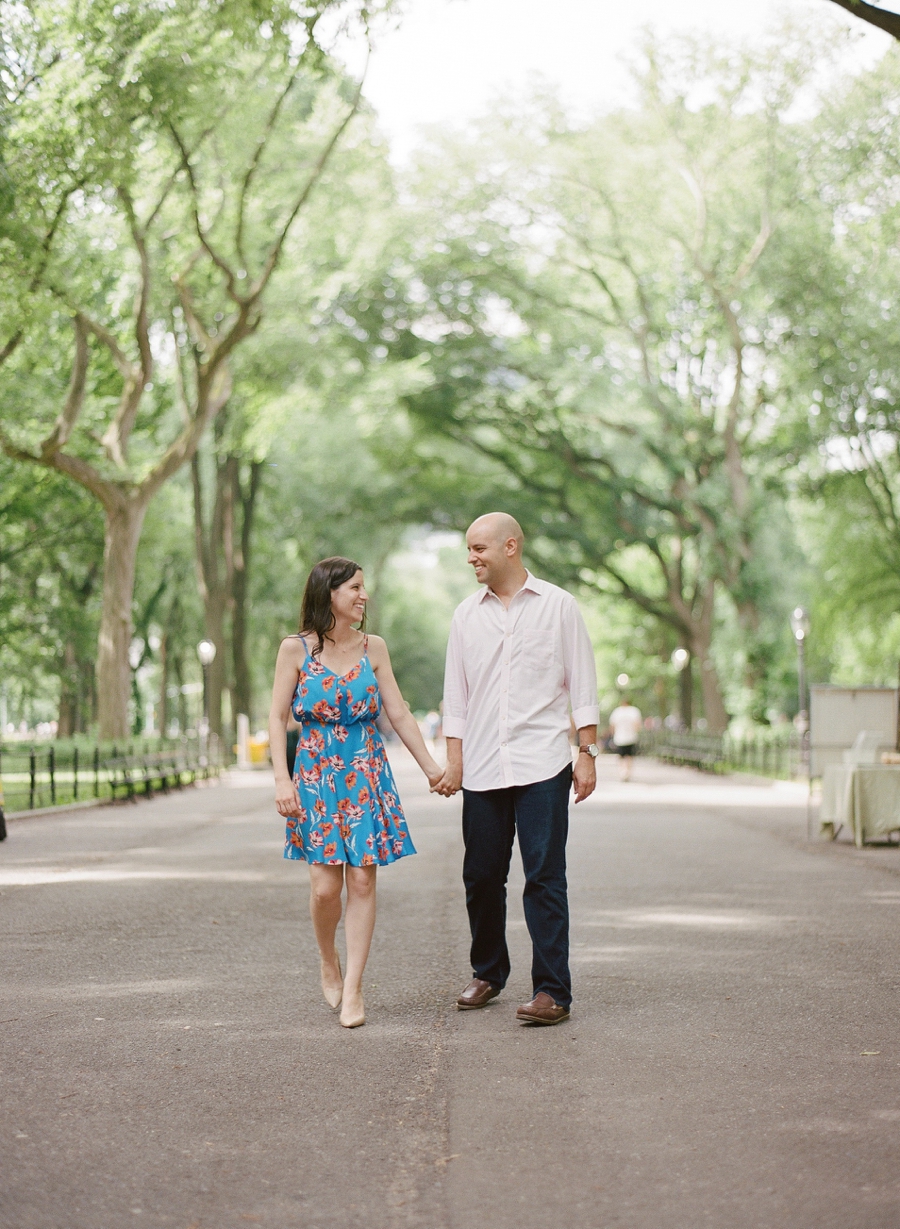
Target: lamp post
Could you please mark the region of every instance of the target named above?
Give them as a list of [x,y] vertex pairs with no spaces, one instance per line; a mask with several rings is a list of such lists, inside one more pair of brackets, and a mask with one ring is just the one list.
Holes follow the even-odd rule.
[[207,740],[209,732],[209,693],[208,680],[209,668],[216,656],[216,646],[211,640],[203,639],[197,646],[197,653],[203,672],[203,713],[199,731],[201,740],[201,752],[205,757]]
[[798,606],[792,611],[790,622],[798,653],[798,714],[796,724],[801,736],[801,766],[809,776],[809,718],[807,698],[805,647],[810,629],[809,615],[805,608]]

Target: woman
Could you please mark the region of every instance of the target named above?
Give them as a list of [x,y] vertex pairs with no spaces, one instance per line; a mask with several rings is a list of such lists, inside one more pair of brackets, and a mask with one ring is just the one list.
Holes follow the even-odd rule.
[[[394,677],[386,645],[380,637],[364,634],[367,596],[360,566],[337,556],[323,560],[312,569],[303,593],[299,634],[282,641],[277,660],[269,727],[271,757],[275,772],[277,810],[288,820],[284,857],[309,863],[311,915],[320,953],[322,992],[331,1007],[341,1006],[340,1024],[351,1029],[366,1022],[361,984],[375,923],[376,868],[415,852],[375,721],[382,706],[396,731],[434,787],[443,773],[427,749],[417,723],[402,698]],[[334,941],[346,883],[347,970],[343,977]],[[286,761],[286,727],[291,712],[301,727],[292,779]]]

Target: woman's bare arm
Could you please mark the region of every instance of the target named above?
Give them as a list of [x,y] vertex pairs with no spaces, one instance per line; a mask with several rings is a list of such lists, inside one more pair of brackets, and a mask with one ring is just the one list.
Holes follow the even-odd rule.
[[369,636],[368,656],[377,677],[384,711],[401,740],[413,756],[433,787],[444,773],[427,749],[417,722],[403,699],[401,692],[394,676],[386,644],[381,637]]
[[277,657],[268,727],[270,752],[276,783],[276,807],[281,815],[297,817],[301,815],[299,800],[287,766],[287,746],[286,729],[304,652],[303,643],[299,638],[289,638],[282,641]]

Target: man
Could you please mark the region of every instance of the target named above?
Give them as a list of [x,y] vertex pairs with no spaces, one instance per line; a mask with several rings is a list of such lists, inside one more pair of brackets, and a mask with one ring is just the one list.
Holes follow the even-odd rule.
[[443,726],[447,747],[447,770],[435,789],[447,795],[463,789],[464,882],[472,938],[471,955],[474,979],[456,1001],[461,1010],[481,1008],[500,993],[511,971],[506,938],[506,887],[514,835],[518,837],[525,875],[524,909],[533,948],[533,999],[517,1009],[517,1019],[526,1024],[553,1025],[569,1017],[572,994],[568,962],[568,910],[565,851],[568,826],[568,798],[573,779],[569,731],[569,705],[580,740],[574,771],[575,801],[580,802],[594,791],[598,708],[594,657],[588,634],[574,598],[559,587],[535,578],[522,564],[523,534],[517,522],[505,513],[492,513],[478,518],[467,532],[468,559],[483,590],[467,598],[455,611],[449,640],[445,682]]
[[611,714],[609,720],[609,726],[612,737],[613,748],[620,758],[620,778],[624,783],[630,780],[632,767],[637,748],[643,721],[642,715],[639,709],[633,705],[629,697],[625,696]]

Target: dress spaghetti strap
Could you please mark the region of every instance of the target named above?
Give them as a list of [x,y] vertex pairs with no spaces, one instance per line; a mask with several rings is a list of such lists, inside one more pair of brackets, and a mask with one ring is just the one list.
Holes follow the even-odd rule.
[[364,655],[367,654],[368,648],[368,634],[364,634],[364,643],[363,647],[364,651]]

